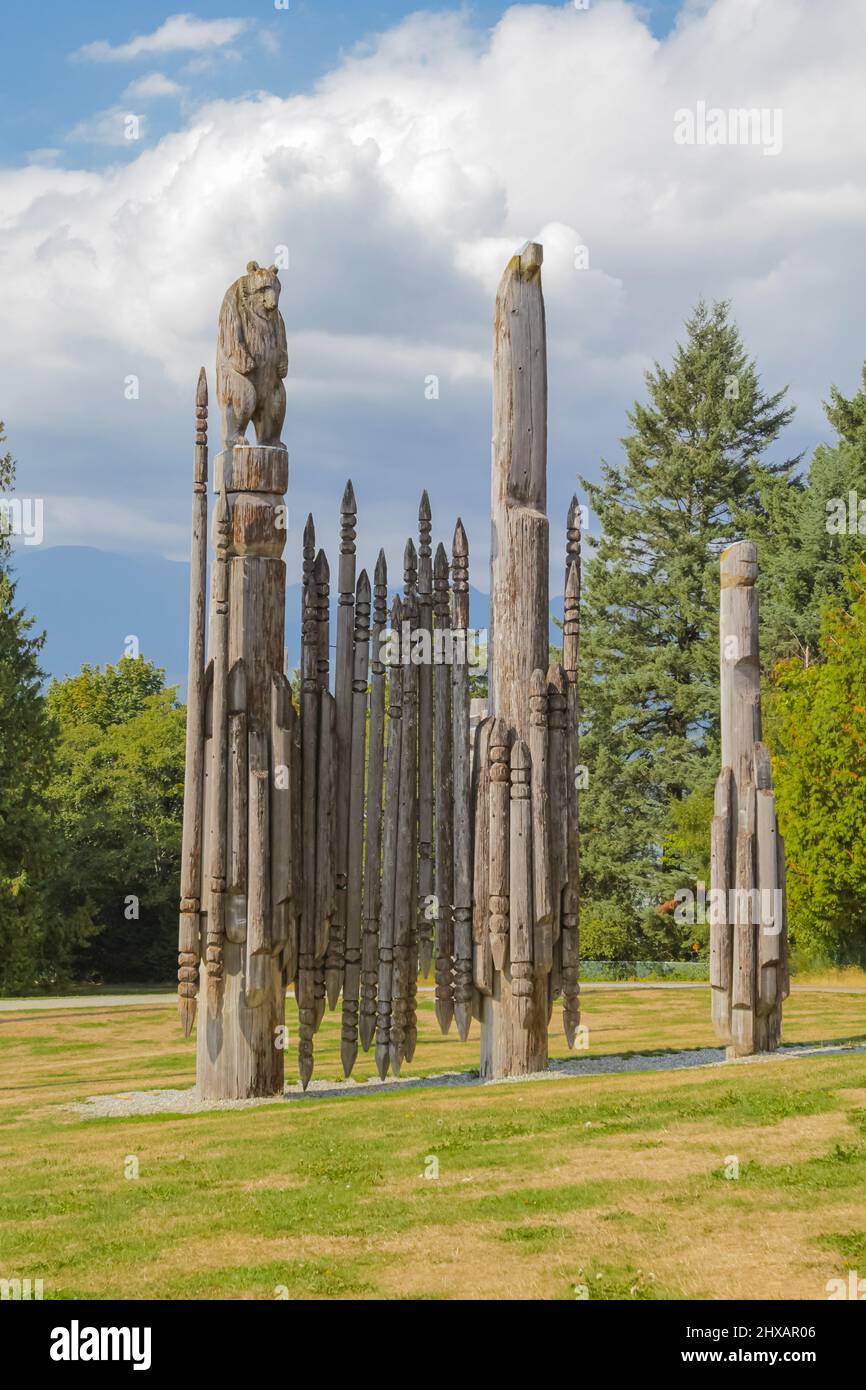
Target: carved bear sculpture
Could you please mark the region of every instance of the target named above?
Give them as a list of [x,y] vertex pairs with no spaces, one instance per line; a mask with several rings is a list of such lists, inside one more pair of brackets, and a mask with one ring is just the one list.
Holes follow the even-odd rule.
[[219,315],[217,359],[217,395],[221,411],[222,448],[227,449],[245,442],[247,427],[252,420],[258,445],[279,445],[286,407],[286,396],[283,382],[288,370],[287,344],[284,321],[278,307],[281,288],[276,267],[262,268],[253,260],[247,266],[246,274],[233,283],[225,295]]

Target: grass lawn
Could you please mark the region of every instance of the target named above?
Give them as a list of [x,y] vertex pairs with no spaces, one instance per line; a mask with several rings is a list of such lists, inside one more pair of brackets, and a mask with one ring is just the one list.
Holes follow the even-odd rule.
[[[121,1090],[189,1086],[194,1081],[194,1039],[183,1040],[173,1009],[144,1006],[0,1015],[0,1277],[42,1278],[45,1297],[272,1298],[281,1285],[291,1298],[575,1298],[575,1286],[587,1286],[591,1298],[826,1298],[825,1284],[853,1267],[866,1277],[866,1054],[853,1052],[693,1071],[657,1072],[276,1103],[248,1110],[88,1121],[62,1108],[67,1100]],[[584,992],[591,1055],[713,1045],[706,990],[634,991],[627,987]],[[784,1012],[786,1042],[866,1041],[866,996],[795,992]],[[477,1034],[465,1045],[437,1033],[430,994],[420,995],[419,1044],[409,1076],[477,1065]],[[317,1041],[317,1078],[338,1078],[339,1023],[327,1017]],[[551,1055],[567,1056],[558,1011],[552,1028]],[[361,1057],[357,1079],[373,1075],[372,1059]],[[139,1161],[138,1179],[124,1177],[130,1155]]]

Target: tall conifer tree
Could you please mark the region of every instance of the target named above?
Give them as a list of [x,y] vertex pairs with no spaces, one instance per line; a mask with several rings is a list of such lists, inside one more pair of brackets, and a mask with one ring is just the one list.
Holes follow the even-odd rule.
[[586,729],[581,755],[589,767],[589,787],[582,800],[583,874],[590,920],[615,912],[630,925],[632,954],[662,949],[655,909],[680,886],[684,868],[665,859],[662,848],[668,837],[670,806],[710,787],[718,769],[718,556],[725,545],[759,530],[765,515],[764,490],[790,480],[798,459],[769,463],[762,458],[794,415],[783,390],[767,396],[724,301],[710,307],[700,301],[686,324],[686,340],[677,348],[671,369],[656,363],[646,377],[648,399],[629,412],[630,433],[624,438],[625,461],[620,468],[603,463],[601,483],[583,482],[601,533],[587,569],[584,591],[582,708]]

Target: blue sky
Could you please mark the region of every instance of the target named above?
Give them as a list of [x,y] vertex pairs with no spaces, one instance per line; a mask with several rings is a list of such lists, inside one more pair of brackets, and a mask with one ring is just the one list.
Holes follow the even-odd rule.
[[[83,161],[90,167],[118,157],[118,150],[67,137],[96,109],[111,107],[137,73],[148,70],[144,56],[128,64],[83,61],[74,57],[82,47],[102,39],[117,47],[135,36],[155,32],[175,10],[154,0],[136,0],[135,5],[107,3],[103,0],[46,0],[42,3],[4,5],[3,24],[4,47],[14,60],[3,64],[3,100],[0,106],[0,163],[24,163],[32,151],[59,150],[58,161],[68,166]],[[249,21],[244,43],[233,50],[231,59],[222,61],[215,51],[213,65],[193,82],[197,101],[219,96],[237,96],[261,87],[284,95],[307,90],[357,44],[420,9],[460,9],[459,5],[449,6],[394,3],[320,3],[316,0],[289,0],[289,9],[278,11],[265,0],[258,4],[228,2],[194,6],[186,12],[206,20],[240,18]],[[659,37],[671,29],[682,0],[652,0],[636,7]],[[485,0],[462,6],[480,32],[495,24],[509,6]],[[180,51],[161,55],[158,67],[170,78],[182,77],[192,53]],[[176,111],[169,105],[151,112],[151,135],[168,130]]]
[[[188,552],[191,403],[200,364],[213,374],[217,314],[223,294],[252,258],[268,265],[286,247],[291,266],[281,275],[290,360],[285,438],[291,455],[289,577],[297,580],[303,518],[313,508],[331,550],[344,481],[351,475],[359,501],[361,561],[372,565],[379,543],[399,555],[427,486],[438,540],[462,512],[473,550],[473,581],[485,587],[489,516],[491,322],[496,283],[507,260],[528,238],[543,242],[550,372],[549,513],[560,528],[580,473],[597,479],[602,459],[619,460],[629,411],[654,360],[669,361],[697,297],[728,299],[769,391],[788,384],[798,413],[775,457],[807,451],[828,434],[822,407],[832,383],[855,391],[865,355],[866,279],[861,272],[866,215],[866,4],[845,0],[687,0],[641,7],[623,0],[524,6],[290,5],[113,5],[85,3],[7,7],[0,129],[0,410],[18,466],[19,494],[45,500],[45,547],[70,545],[179,559]],[[779,113],[780,145],[677,140],[677,113],[706,107]],[[128,114],[142,118],[136,140],[124,137]],[[424,393],[430,374],[441,382],[435,401]]]

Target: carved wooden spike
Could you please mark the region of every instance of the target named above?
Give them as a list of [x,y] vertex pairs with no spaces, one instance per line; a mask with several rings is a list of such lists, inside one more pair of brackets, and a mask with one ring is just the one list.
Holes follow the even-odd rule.
[[249,736],[249,838],[248,865],[249,883],[245,970],[245,997],[248,1008],[257,1008],[264,1002],[270,982],[272,945],[270,930],[271,924],[270,879],[268,857],[270,842],[269,755],[267,735],[252,729]]
[[731,1044],[731,989],[733,958],[733,928],[729,920],[727,907],[730,891],[734,885],[732,866],[732,770],[724,767],[716,783],[714,813],[711,834],[710,983],[712,1020],[716,1034],[723,1043]]
[[533,1001],[532,939],[533,935],[533,856],[530,790],[531,768],[529,751],[524,741],[517,739],[512,746],[510,760],[509,884],[510,949],[512,989],[521,1026],[528,1027]]
[[193,461],[193,483],[189,621],[187,711],[178,951],[179,1013],[184,1036],[190,1036],[196,1013],[201,922],[204,770],[205,597],[207,557],[207,506],[208,455],[207,438],[208,397],[206,372],[201,367],[196,390],[196,428]]
[[370,1048],[375,1031],[378,966],[378,940],[382,898],[381,878],[382,803],[384,756],[385,699],[385,667],[381,659],[381,644],[386,628],[387,567],[384,552],[380,550],[374,575],[374,597],[372,639],[372,672],[371,679],[363,892],[363,911],[364,927],[362,941],[361,997],[359,1029],[361,1045],[366,1052]]
[[330,660],[330,617],[329,613],[330,575],[329,565],[324,551],[320,548],[315,559],[313,573],[313,600],[316,610],[317,632],[317,686],[319,690],[326,690],[329,686]]
[[454,1014],[459,1036],[465,1042],[471,1025],[473,997],[472,964],[472,838],[470,748],[470,691],[468,661],[469,596],[468,543],[462,521],[458,519],[454,535],[452,554],[454,605],[453,681],[452,696],[454,831]]
[[[413,954],[413,938],[416,927],[417,865],[417,756],[418,737],[417,678],[418,667],[404,656],[403,671],[400,771],[395,890],[394,954],[390,1040],[390,1063],[393,1074],[398,1076],[406,1053],[407,1037],[410,1021]],[[408,594],[404,606],[403,640],[407,641],[411,657],[412,635],[417,626],[417,603],[412,587],[407,583]]]
[[[410,904],[406,932],[407,939],[405,965],[406,985],[405,1024],[401,1046],[397,1049],[402,1057],[411,1062],[417,1042],[417,983],[422,913],[420,899],[420,874],[421,863],[419,811],[420,792],[423,776],[420,760],[421,743],[431,758],[429,776],[432,780],[432,722],[425,734],[420,725],[420,699],[425,668],[431,680],[430,697],[432,706],[432,668],[426,663],[417,664],[416,640],[412,634],[421,628],[421,616],[419,582],[419,562],[413,539],[409,537],[404,552],[404,591],[407,601],[412,607],[409,624],[410,634],[408,647],[415,674],[415,718],[416,730],[414,742],[415,776],[414,809],[412,820],[413,845],[411,862],[412,890],[417,896]],[[424,580],[426,587],[427,617],[431,622],[432,578],[429,563],[429,528],[428,524],[426,573]],[[429,847],[432,854],[432,784],[429,789]],[[423,496],[418,516],[423,532],[425,507]],[[432,892],[432,864],[431,860],[428,892]],[[406,684],[404,679],[404,720],[406,709]],[[394,1074],[399,1074],[399,1063]],[[427,713],[432,718],[432,708]],[[429,500],[426,509],[429,513]]]
[[509,852],[510,840],[510,743],[508,730],[503,719],[495,719],[491,728],[488,751],[489,765],[489,800],[488,815],[489,841],[488,864],[490,945],[494,967],[497,971],[504,971],[508,965],[509,942],[509,898],[510,886]]
[[301,605],[301,630],[302,634],[308,605],[312,603],[310,591],[316,552],[314,519],[312,513],[309,513],[304,527],[302,547],[302,582]]
[[494,985],[494,966],[490,937],[490,776],[490,739],[494,721],[489,717],[479,723],[475,732],[475,743],[472,764],[472,803],[475,810],[474,836],[473,915],[473,978],[476,989],[485,995],[492,993]]
[[215,562],[213,568],[212,656],[213,662],[213,692],[212,696],[213,722],[210,810],[211,815],[209,861],[211,875],[207,932],[207,956],[208,974],[214,987],[208,991],[210,1007],[217,1009],[219,1001],[218,986],[223,977],[223,958],[222,945],[225,933],[225,900],[227,865],[228,664],[228,558],[230,517],[226,493],[224,488],[219,495],[214,521]]
[[299,1024],[298,1059],[300,1079],[305,1090],[313,1072],[313,1036],[316,1028],[314,975],[316,950],[316,914],[315,910],[317,787],[316,777],[318,753],[318,624],[315,581],[311,570],[302,634],[301,736],[302,758],[302,810],[303,898],[300,928],[298,970],[296,989]]
[[385,1080],[390,1064],[390,1044],[395,928],[395,900],[400,780],[403,670],[400,664],[400,637],[403,615],[400,597],[395,595],[392,607],[391,649],[389,653],[387,759],[383,827],[381,924],[380,928],[375,1059],[380,1079]]
[[274,673],[271,680],[270,823],[271,834],[270,853],[271,887],[271,936],[275,951],[279,951],[286,980],[294,978],[298,949],[295,912],[293,862],[301,847],[294,840],[293,809],[293,784],[298,774],[294,759],[294,713],[289,682],[283,673]]
[[232,666],[228,680],[228,850],[227,891],[225,915],[225,934],[228,941],[241,945],[247,938],[247,876],[249,764],[246,701],[246,677],[243,659],[239,658]]
[[357,583],[354,608],[355,620],[349,791],[345,975],[344,979],[341,1042],[341,1058],[345,1075],[349,1077],[357,1055],[361,961],[363,835],[367,713],[367,678],[369,659],[369,627],[371,603],[371,590],[367,572],[363,569]]
[[568,855],[567,719],[567,677],[562,665],[552,665],[547,672],[548,706],[548,752],[549,770],[551,891],[553,907],[553,941],[558,940],[562,926],[561,915],[562,893],[567,881]]
[[561,952],[564,1026],[568,1045],[573,1047],[580,1019],[579,953],[579,814],[576,775],[578,752],[578,685],[580,570],[580,536],[574,499],[570,515],[567,542],[568,571],[566,580],[563,655],[567,684],[565,735],[566,756],[565,775],[565,790],[567,798],[567,828],[566,879],[561,902]]
[[733,964],[731,1029],[734,1049],[740,1055],[753,1052],[755,1040],[755,987],[756,983],[755,940],[755,925],[752,914],[752,891],[755,886],[755,789],[751,783],[741,783],[739,792],[744,828],[736,834],[736,861],[735,876],[736,898],[733,940]]
[[[423,661],[418,670],[418,707],[419,808],[418,831],[419,853],[418,878],[418,927],[420,975],[426,978],[430,970],[433,956],[435,912],[431,912],[434,890],[433,833],[434,819],[434,672],[432,659]],[[431,511],[428,493],[424,490],[419,507],[419,539],[417,592],[419,611],[419,627],[427,636],[426,650],[432,654],[433,610],[433,578],[431,536]],[[411,1061],[412,1052],[407,1044],[407,1059]]]
[[356,530],[357,504],[350,479],[346,485],[341,503],[340,526],[341,530],[335,683],[337,732],[336,738],[335,793],[336,798],[335,861],[336,866],[335,907],[326,960],[326,984],[329,1008],[336,1008],[344,977],[347,916],[347,891],[351,754],[354,608],[356,581]]
[[[442,1033],[448,1033],[453,1016],[453,870],[453,814],[452,743],[452,669],[449,662],[440,658],[434,665],[434,719],[436,843],[435,871],[436,925],[435,960],[436,994],[436,1016]],[[434,565],[434,602],[436,635],[441,644],[442,657],[450,639],[449,572],[448,557],[441,542],[437,548]]]
[[530,679],[529,696],[531,715],[529,744],[532,774],[531,797],[533,832],[533,878],[535,923],[533,949],[533,960],[538,973],[548,973],[553,967],[553,903],[550,878],[550,819],[547,716],[548,703],[545,673],[537,668]]
[[333,914],[334,892],[334,803],[333,784],[335,772],[334,754],[335,699],[327,689],[319,692],[320,703],[317,778],[316,873],[316,962],[323,961],[328,937],[328,930]]

